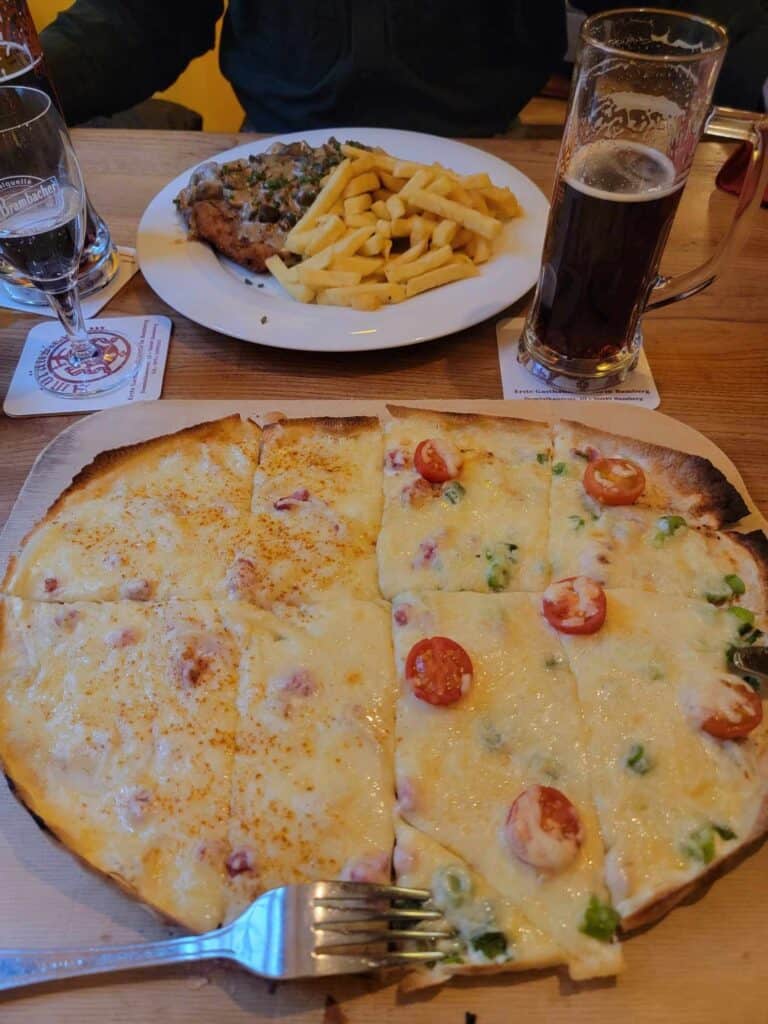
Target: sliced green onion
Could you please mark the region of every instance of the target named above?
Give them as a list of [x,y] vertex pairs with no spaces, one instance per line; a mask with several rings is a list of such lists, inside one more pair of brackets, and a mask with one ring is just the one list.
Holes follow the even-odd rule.
[[487,582],[490,589],[495,592],[503,591],[508,587],[511,577],[511,570],[509,564],[504,564],[495,560],[489,567],[486,577]]
[[750,627],[745,631],[748,632],[754,626],[755,620],[755,614],[754,612],[740,606],[733,606],[727,609],[729,614],[733,615],[742,625],[739,631],[745,626]]
[[490,931],[481,934],[471,939],[471,945],[474,950],[479,952],[489,960],[494,960],[507,954],[508,945],[506,936],[503,932],[497,931]]
[[651,759],[647,755],[643,745],[636,743],[631,746],[625,762],[626,766],[638,775],[646,775],[653,767]]
[[552,470],[553,475],[560,476],[567,474],[567,466],[565,462],[559,462],[553,465]]
[[724,840],[732,840],[737,838],[737,835],[731,828],[713,823],[712,827],[719,837]]
[[715,831],[711,825],[704,825],[692,831],[685,842],[681,846],[682,852],[688,857],[705,865],[711,863],[715,856]]
[[456,864],[438,869],[432,881],[432,888],[435,901],[439,907],[449,906],[455,908],[461,906],[472,894],[473,885],[469,874]]
[[458,504],[466,494],[466,489],[458,480],[454,480],[443,487],[442,495],[448,502],[454,505]]
[[728,586],[733,594],[737,596],[745,595],[746,587],[742,579],[737,574],[729,574],[724,577],[725,582]]
[[581,924],[578,929],[583,933],[600,941],[608,942],[612,940],[620,919],[619,915],[610,903],[604,902],[597,896],[593,894],[590,899]]

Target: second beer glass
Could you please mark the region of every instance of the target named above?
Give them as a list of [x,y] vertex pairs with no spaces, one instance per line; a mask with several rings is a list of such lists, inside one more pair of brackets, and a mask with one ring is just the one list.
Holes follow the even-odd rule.
[[[757,208],[768,173],[768,120],[736,111],[710,110],[711,98],[727,45],[724,29],[706,19],[664,11],[627,8],[588,18],[582,29],[581,46],[558,166],[538,285],[520,344],[519,360],[535,374],[561,389],[582,393],[616,385],[636,364],[642,339],[638,322],[643,310],[688,296],[710,283],[731,247],[741,240],[748,217]],[[704,125],[718,135],[752,141],[753,156],[732,229],[713,258],[696,271],[671,280],[658,277],[659,263]]]

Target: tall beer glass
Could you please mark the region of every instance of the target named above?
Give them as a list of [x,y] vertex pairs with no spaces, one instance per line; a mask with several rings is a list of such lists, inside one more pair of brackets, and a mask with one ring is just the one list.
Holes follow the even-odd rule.
[[[0,85],[26,86],[39,89],[47,93],[61,114],[61,105],[45,65],[42,49],[26,0],[0,0]],[[106,285],[116,273],[120,263],[107,226],[86,195],[86,217],[85,238],[78,276],[79,294],[86,295]],[[41,291],[29,284],[24,284],[12,274],[5,278],[6,289],[16,301],[31,305],[45,305],[47,300]]]
[[0,86],[0,271],[38,289],[46,297],[66,331],[66,339],[55,348],[57,375],[72,385],[68,392],[71,397],[91,397],[126,385],[136,372],[115,349],[90,336],[83,317],[78,291],[78,272],[81,264],[86,224],[85,192],[81,172],[66,129],[48,94],[41,90],[22,86]]
[[[768,117],[711,106],[713,91],[726,49],[725,29],[700,17],[653,9],[621,9],[597,15],[584,22],[544,247],[539,281],[520,344],[519,359],[532,372],[562,390],[580,392],[597,391],[621,382],[637,362],[642,339],[639,323],[642,311],[687,297],[710,284],[732,250],[741,243],[752,213],[759,207],[768,177]],[[672,279],[658,276],[659,263],[694,156],[696,145],[705,127],[709,133],[753,143],[751,161],[730,231],[712,258],[696,270]]]

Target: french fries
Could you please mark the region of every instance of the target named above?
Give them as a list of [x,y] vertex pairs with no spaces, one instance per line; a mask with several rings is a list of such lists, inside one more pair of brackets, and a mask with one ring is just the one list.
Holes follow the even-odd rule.
[[522,214],[517,198],[509,189],[496,186],[486,173],[463,175],[437,163],[427,164],[398,158],[384,152],[346,143],[341,148],[344,159],[326,176],[315,199],[287,236],[285,249],[299,259],[290,267],[277,255],[267,259],[267,267],[281,285],[296,301],[338,306],[371,312],[434,288],[479,274],[478,266],[493,258],[494,242],[502,232],[502,221]]

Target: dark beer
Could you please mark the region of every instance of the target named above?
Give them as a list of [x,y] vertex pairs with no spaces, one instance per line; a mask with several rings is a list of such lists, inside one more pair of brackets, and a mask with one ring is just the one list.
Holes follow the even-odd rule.
[[682,182],[676,181],[674,166],[666,156],[648,146],[621,139],[595,141],[578,150],[559,181],[553,201],[545,243],[537,301],[530,323],[539,343],[563,358],[593,360],[610,359],[633,338],[637,323],[657,274],[659,262],[682,191]]
[[0,86],[12,85],[33,87],[48,92],[48,82],[43,67],[41,57],[33,58],[28,48],[23,44],[8,42],[0,40]]

